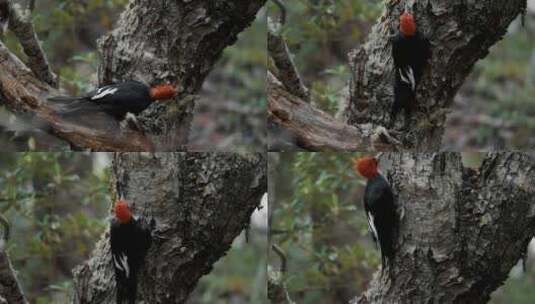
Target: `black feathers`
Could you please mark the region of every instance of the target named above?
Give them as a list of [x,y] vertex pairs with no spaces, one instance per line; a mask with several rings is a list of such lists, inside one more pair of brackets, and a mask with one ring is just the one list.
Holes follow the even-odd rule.
[[425,67],[431,55],[431,49],[429,41],[417,31],[413,36],[405,36],[400,32],[394,39],[392,45],[392,56],[394,60],[394,70],[395,74],[394,81],[394,100],[391,113],[391,124],[394,125],[397,114],[403,109],[405,112],[405,123],[409,122],[410,116],[416,107],[416,90],[421,79]]
[[378,174],[373,178],[368,181],[365,189],[364,200],[364,206],[368,220],[370,232],[371,232],[375,242],[379,245],[381,254],[383,269],[388,265],[390,265],[394,254],[393,244],[394,232],[396,228],[396,211],[394,203],[394,197],[389,184],[382,175]]
[[142,222],[133,218],[129,223],[123,224],[114,219],[111,224],[110,231],[110,238],[112,257],[112,262],[114,267],[117,287],[117,304],[123,304],[126,299],[128,304],[134,304],[136,299],[137,289],[137,276],[151,243],[151,236],[150,229],[143,226]]
[[152,102],[150,94],[150,87],[138,81],[128,81],[102,87],[83,96],[77,97],[73,97],[61,96],[48,98],[48,100],[54,102],[58,113],[62,116],[71,116],[82,115],[94,111],[104,112],[120,120],[124,119],[127,113],[138,114],[147,108]]

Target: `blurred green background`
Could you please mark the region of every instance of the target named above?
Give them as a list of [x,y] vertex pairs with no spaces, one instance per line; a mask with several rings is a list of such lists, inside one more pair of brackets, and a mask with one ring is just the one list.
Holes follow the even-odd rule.
[[[7,251],[25,293],[32,304],[67,303],[72,291],[72,268],[86,260],[104,231],[108,229],[108,220],[110,204],[109,187],[109,167],[111,155],[106,153],[34,153],[0,153],[0,212],[10,221],[12,234],[7,246]],[[267,230],[265,210],[254,214],[247,244],[243,234],[236,239],[226,256],[216,263],[212,272],[202,278],[190,298],[189,303],[211,303],[219,304],[266,303],[267,298],[265,285]]]
[[[531,8],[525,18],[525,27],[521,26],[520,17],[513,22],[503,40],[492,47],[488,56],[477,63],[471,74],[457,95],[446,125],[446,132],[443,139],[443,150],[468,151],[515,149],[526,149],[535,147],[535,62],[535,1],[529,0]],[[384,6],[384,1],[358,0],[337,1],[329,0],[295,0],[284,2],[287,9],[287,21],[283,31],[297,66],[318,107],[334,115],[337,111],[350,76],[347,63],[347,53],[363,43]],[[278,19],[279,9],[271,2],[267,9],[270,17]]]
[[[353,172],[351,159],[359,153],[270,153],[270,184],[270,199],[272,211],[271,226],[271,242],[280,246],[287,256],[288,271],[284,280],[293,301],[300,304],[318,303],[329,304],[345,303],[366,290],[374,272],[380,267],[380,256],[368,233],[367,221],[363,209],[362,200],[365,184],[365,180]],[[520,264],[513,268],[508,279],[503,286],[493,293],[490,304],[532,304],[535,297],[535,242],[532,242],[532,249],[527,262],[527,269],[524,273]],[[484,155],[475,153],[463,153],[463,162],[465,166],[478,168]],[[275,269],[279,269],[280,259],[276,254],[269,252],[269,265]]]
[[[265,92],[266,60],[266,16],[264,8],[258,14],[257,18],[250,27],[240,34],[236,44],[226,49],[205,82],[196,108],[190,136],[190,150],[230,150],[257,151],[264,150],[266,111]],[[61,76],[61,87],[69,94],[75,95],[86,92],[94,88],[97,82],[96,74],[99,60],[96,50],[96,40],[112,29],[128,0],[94,0],[78,1],[56,0],[36,0],[36,7],[32,15],[36,31],[54,71]],[[10,151],[34,149],[36,144],[26,137],[3,131],[0,126],[0,145],[4,147],[3,151]],[[8,31],[2,39],[9,49],[25,60],[21,47],[12,33]],[[44,144],[37,141],[37,150],[42,151],[58,149],[52,145],[48,146],[45,139]],[[6,110],[0,107],[0,119],[6,120],[2,114]],[[14,2],[26,5],[28,0],[19,0]]]

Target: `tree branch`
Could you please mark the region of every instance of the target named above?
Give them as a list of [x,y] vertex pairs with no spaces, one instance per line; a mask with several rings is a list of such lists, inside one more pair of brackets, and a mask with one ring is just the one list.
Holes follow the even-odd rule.
[[9,23],[9,28],[16,36],[19,40],[26,55],[28,60],[28,66],[33,72],[37,78],[54,88],[58,88],[58,78],[52,71],[45,54],[41,47],[37,36],[34,30],[31,18],[31,9],[23,9],[20,5],[16,4],[11,0],[7,0],[8,15]]
[[390,278],[376,276],[365,293],[352,303],[486,303],[490,298],[490,294],[504,282],[510,270],[523,255],[529,242],[535,235],[535,158],[524,153],[489,153],[478,170],[463,167],[460,153],[418,154],[390,153],[381,158],[381,165],[397,197],[398,215],[401,220],[395,247],[396,253]]
[[[247,227],[251,214],[259,205],[263,194],[267,191],[266,163],[265,154],[185,153],[167,153],[147,154],[123,153],[114,155],[112,185],[116,194],[121,193],[126,199],[135,204],[134,212],[142,218],[155,219],[156,226],[153,232],[153,243],[145,262],[145,266],[138,285],[139,292],[138,299],[143,299],[147,303],[184,303],[195,287],[200,277],[210,272],[214,263],[224,255],[240,232]],[[106,233],[98,243],[91,259],[75,269],[75,295],[74,303],[84,303],[115,304],[115,280],[111,260],[108,234]]]
[[[304,84],[294,63],[291,57],[291,55],[285,40],[281,36],[279,32],[282,24],[276,24],[268,17],[268,51],[269,55],[273,60],[277,69],[275,73],[289,92],[305,101],[310,102],[310,95],[309,91]],[[278,0],[277,3],[281,11],[281,23],[286,17],[285,8]]]
[[284,282],[284,277],[286,276],[287,268],[287,259],[285,254],[279,246],[272,243],[271,248],[279,257],[281,261],[281,265],[279,270],[277,271],[270,269],[271,268],[268,264],[268,299],[273,303],[284,303],[291,304],[295,303],[290,297],[285,283]]
[[134,130],[121,128],[116,120],[101,113],[88,114],[81,120],[73,121],[67,120],[57,115],[54,106],[45,100],[50,95],[57,95],[58,93],[55,89],[37,79],[25,65],[17,58],[0,42],[0,89],[5,105],[14,112],[30,112],[36,116],[31,122],[27,122],[31,128],[39,128],[50,129],[53,133],[77,147],[102,151],[152,151],[154,147],[151,141],[142,134]]
[[[270,120],[287,130],[292,130],[291,137],[299,147],[311,150],[353,150],[368,151],[373,150],[388,151],[395,150],[398,143],[388,133],[384,128],[371,129],[371,126],[360,126],[356,127],[345,124],[336,120],[328,114],[316,108],[310,104],[289,93],[286,89],[272,74],[268,72],[267,95],[268,93],[268,114]],[[273,145],[272,139],[270,145]]]

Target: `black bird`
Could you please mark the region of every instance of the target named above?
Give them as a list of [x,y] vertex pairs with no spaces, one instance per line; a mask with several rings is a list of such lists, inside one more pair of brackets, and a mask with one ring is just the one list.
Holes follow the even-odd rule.
[[104,86],[83,96],[78,97],[60,96],[48,98],[48,100],[56,103],[58,113],[62,116],[73,116],[82,115],[92,111],[103,112],[108,114],[119,120],[124,119],[128,112],[137,115],[147,108],[153,101],[170,99],[177,95],[177,89],[169,84],[164,84],[150,87],[141,82],[131,80],[115,84]]
[[375,243],[379,245],[382,263],[382,273],[388,265],[391,270],[394,253],[394,233],[397,226],[397,222],[396,209],[394,203],[394,197],[390,186],[386,179],[378,172],[378,160],[372,157],[363,157],[354,161],[355,168],[358,173],[367,179],[363,202],[370,230]]
[[140,220],[134,218],[126,201],[120,199],[116,204],[114,210],[115,214],[110,227],[110,240],[112,256],[112,260],[115,272],[116,284],[116,304],[122,304],[126,299],[128,304],[135,304],[137,289],[137,276],[141,267],[144,263],[144,259],[151,244],[151,236],[150,229],[144,226]]
[[416,90],[421,79],[425,67],[431,55],[431,46],[429,42],[421,33],[417,31],[415,22],[413,17],[410,13],[406,12],[400,16],[400,23],[399,32],[394,39],[392,43],[392,54],[394,62],[395,73],[394,88],[394,100],[391,112],[391,125],[393,126],[395,122],[397,114],[403,109],[405,113],[405,123],[409,124],[411,113],[416,109]]

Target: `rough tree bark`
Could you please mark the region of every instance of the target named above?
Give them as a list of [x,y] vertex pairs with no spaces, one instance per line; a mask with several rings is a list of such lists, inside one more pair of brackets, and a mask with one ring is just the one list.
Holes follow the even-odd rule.
[[131,2],[123,13],[115,30],[98,42],[103,59],[99,74],[100,82],[104,84],[120,79],[138,79],[150,83],[166,81],[179,84],[181,90],[176,104],[168,105],[156,104],[143,113],[140,120],[147,131],[153,135],[158,150],[180,150],[186,144],[192,117],[193,104],[191,96],[198,93],[205,78],[225,48],[235,42],[238,34],[251,24],[260,8],[265,4],[266,0],[226,0],[222,1],[202,0],[192,1],[143,0]]
[[[190,126],[195,97],[199,91],[205,78],[226,47],[234,43],[239,33],[249,26],[266,0],[226,0],[214,2],[210,0],[188,1],[172,1],[168,0],[152,1],[147,0],[137,1],[131,0],[122,14],[115,29],[99,41],[102,60],[99,72],[100,85],[127,79],[136,79],[151,84],[163,82],[179,83],[180,93],[175,102],[164,104],[154,104],[141,115],[139,120],[144,129],[144,135],[129,129],[120,132],[116,123],[104,120],[103,125],[80,126],[65,121],[53,114],[53,110],[46,100],[48,96],[57,94],[54,88],[28,73],[28,68],[0,43],[0,100],[13,112],[30,112],[49,123],[55,134],[77,147],[95,150],[120,151],[145,151],[149,150],[168,151],[184,150]],[[26,82],[32,85],[30,91],[25,88]],[[130,137],[138,139],[131,142]],[[18,40],[24,40],[22,36]]]
[[389,153],[380,159],[382,169],[389,180],[395,193],[400,221],[399,234],[396,239],[394,265],[391,271],[391,278],[375,276],[366,292],[351,303],[486,303],[490,298],[490,294],[502,284],[507,277],[511,268],[523,257],[530,241],[535,235],[535,158],[527,154],[517,153],[493,153],[486,155],[480,168],[476,170],[463,167],[459,153],[422,154],[398,153]]
[[[363,47],[350,53],[349,60],[352,77],[349,88],[349,97],[344,99],[340,107],[341,118],[343,123],[357,128],[357,139],[348,138],[349,145],[329,148],[343,150],[357,143],[375,142],[365,138],[377,133],[377,128],[382,129],[390,125],[389,113],[393,100],[393,62],[391,58],[391,38],[397,32],[398,19],[406,4],[413,9],[419,29],[430,39],[433,50],[433,56],[429,66],[425,72],[417,92],[418,108],[408,129],[402,129],[404,119],[400,116],[394,128],[387,132],[402,145],[379,142],[381,149],[400,150],[435,151],[440,149],[446,115],[455,95],[476,62],[487,55],[490,47],[502,38],[512,20],[525,10],[526,0],[494,0],[485,2],[460,0],[426,0],[420,1],[387,1],[385,9]],[[331,139],[341,136],[340,130],[344,130],[334,118],[327,121],[323,115],[314,115],[305,120],[294,107],[285,111],[270,111],[271,118],[296,134],[298,142],[313,143],[316,147],[304,147],[311,150],[320,150],[332,143]],[[322,124],[328,126],[321,138],[317,135],[311,140],[308,130]],[[280,107],[276,95],[267,101],[270,109]],[[297,96],[291,95],[293,99],[292,104],[297,105],[303,102]],[[371,145],[360,147],[356,150],[374,150]],[[296,119],[296,123],[287,123],[291,119]],[[269,54],[274,59],[277,54]]]
[[9,256],[5,250],[5,247],[10,235],[10,226],[6,218],[0,214],[0,223],[2,226],[3,234],[1,239],[0,237],[0,304],[26,304],[28,303],[17,279],[15,270],[13,268]]
[[[125,153],[114,155],[112,186],[116,193],[122,193],[127,200],[135,204],[135,212],[138,216],[156,219],[156,227],[153,233],[153,243],[146,258],[146,263],[139,281],[138,300],[143,299],[147,303],[184,303],[196,285],[200,277],[210,272],[214,263],[226,253],[235,238],[248,225],[251,214],[259,206],[262,196],[267,190],[267,167],[265,154],[185,153]],[[91,259],[74,270],[75,297],[73,303],[115,304],[115,282],[110,252],[108,232],[98,243]]]

